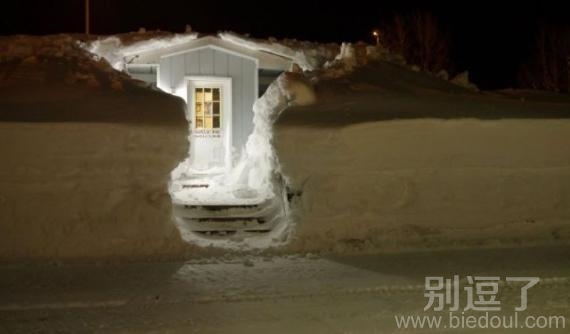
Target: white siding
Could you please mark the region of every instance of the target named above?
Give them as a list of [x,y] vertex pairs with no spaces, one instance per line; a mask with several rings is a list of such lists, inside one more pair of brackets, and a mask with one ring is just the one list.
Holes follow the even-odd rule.
[[171,80],[171,59],[169,58],[162,58],[159,64],[159,72],[158,87],[168,92],[172,92],[173,86]]
[[202,49],[198,51],[199,57],[200,67],[200,71],[202,75],[215,75],[214,70],[214,50],[207,48],[206,49]]
[[256,61],[248,57],[239,55],[234,52],[228,52],[219,48],[205,47],[161,58],[159,73],[159,87],[169,92],[175,89],[185,89],[184,76],[215,76],[232,78],[232,140],[234,148],[240,153],[243,148],[247,139],[253,130],[253,104],[256,98],[256,89],[258,68]]
[[184,57],[172,57],[171,60],[171,70],[170,75],[171,79],[170,79],[172,87],[178,87],[184,84]]
[[217,73],[224,73],[227,75],[228,71],[229,61],[229,55],[225,53],[221,52],[214,52],[214,72]]

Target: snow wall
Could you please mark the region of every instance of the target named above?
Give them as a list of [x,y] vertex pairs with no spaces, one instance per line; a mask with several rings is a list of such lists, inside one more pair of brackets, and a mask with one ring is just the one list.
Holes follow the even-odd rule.
[[[567,104],[546,103],[539,105],[509,102],[506,110],[487,100],[480,100],[441,81],[380,63],[349,79],[338,79],[350,88],[329,92],[320,85],[320,98],[338,110],[319,110],[320,105],[286,109],[275,125],[274,144],[281,167],[294,196],[292,205],[297,224],[292,241],[281,250],[294,251],[341,252],[413,248],[567,242],[570,238],[570,152],[567,148],[570,137],[570,119],[501,117],[500,113],[517,114],[524,105],[535,116],[555,107],[567,115]],[[0,262],[22,259],[160,259],[202,253],[183,243],[171,219],[171,205],[166,186],[171,171],[188,153],[188,128],[182,100],[135,86],[103,61],[94,61],[67,36],[39,38],[17,37],[2,39],[0,61],[0,157]],[[461,109],[465,117],[431,118],[435,110]],[[492,119],[471,119],[482,106],[499,114]],[[373,120],[380,114],[389,112],[398,119]],[[308,93],[293,89],[296,102]],[[360,106],[371,112],[357,121]],[[424,116],[408,117],[410,110]]]
[[[568,242],[570,235],[570,119],[423,119],[389,120],[340,126],[326,126],[308,121],[303,127],[292,123],[285,117],[276,125],[275,144],[284,174],[288,177],[291,188],[300,195],[294,204],[298,222],[294,239],[289,246],[292,250],[346,252],[354,251],[441,248],[472,246],[492,246]],[[284,114],[296,112],[288,109]]]
[[185,117],[185,103],[179,98],[145,88],[122,73],[114,70],[107,62],[86,52],[76,38],[68,35],[46,36],[9,36],[0,38],[0,189],[0,261],[39,260],[103,260],[107,259],[150,260],[180,255],[186,248],[171,220],[171,202],[167,190],[170,171],[188,155],[188,123]]
[[123,93],[88,91],[72,89],[63,101],[48,104],[37,96],[42,90],[33,91],[25,98],[31,102],[17,101],[12,105],[9,97],[2,96],[2,121],[0,121],[0,154],[3,158],[0,170],[0,261],[51,259],[155,259],[180,255],[184,246],[171,220],[171,204],[167,189],[170,171],[188,155],[188,126],[184,116],[184,106],[180,99],[146,90]]

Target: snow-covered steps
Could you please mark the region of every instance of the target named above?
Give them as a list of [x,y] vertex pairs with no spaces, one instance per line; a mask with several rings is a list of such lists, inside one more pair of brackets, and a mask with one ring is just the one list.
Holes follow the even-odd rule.
[[[219,186],[208,184],[208,186],[200,187],[181,186],[173,194],[173,210],[174,220],[184,240],[188,242],[195,242],[197,238],[209,240],[237,239],[262,236],[272,231],[284,219],[286,200],[285,196],[262,193],[253,189],[237,186]],[[194,181],[191,185],[198,184]]]
[[274,197],[268,200],[265,200],[257,204],[239,205],[206,205],[174,204],[174,214],[176,223],[178,227],[183,233],[183,239],[185,233],[193,233],[205,237],[212,237],[229,236],[237,234],[243,235],[264,233],[272,230],[283,215],[283,200],[279,197]]
[[280,209],[282,204],[275,197],[256,203],[240,204],[236,203],[232,204],[219,204],[215,203],[209,204],[198,204],[188,203],[184,204],[178,203],[173,203],[173,209],[176,216],[188,219],[207,219],[232,218],[265,217],[270,216]]
[[238,234],[246,236],[251,234],[266,233],[272,230],[274,224],[268,222],[263,219],[255,218],[243,218],[239,219],[215,220],[214,221],[206,220],[192,220],[184,219],[182,220],[192,232],[200,235],[204,237],[215,237]]

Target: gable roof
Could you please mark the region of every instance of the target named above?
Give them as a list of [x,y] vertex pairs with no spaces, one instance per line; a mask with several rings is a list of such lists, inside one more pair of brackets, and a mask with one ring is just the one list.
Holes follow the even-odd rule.
[[147,49],[133,53],[125,54],[128,59],[129,64],[159,64],[160,58],[172,56],[192,51],[197,49],[209,47],[223,50],[227,52],[237,54],[247,58],[256,59],[259,69],[278,70],[284,71],[290,69],[293,61],[292,59],[282,55],[278,55],[263,51],[255,50],[243,46],[220,38],[216,36],[206,36],[181,43],[153,49]]

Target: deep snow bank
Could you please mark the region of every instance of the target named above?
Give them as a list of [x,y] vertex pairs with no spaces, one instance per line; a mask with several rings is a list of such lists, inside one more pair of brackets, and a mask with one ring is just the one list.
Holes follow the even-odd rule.
[[222,39],[249,49],[267,52],[289,58],[304,71],[311,71],[319,69],[328,61],[332,60],[337,54],[339,50],[339,46],[335,43],[323,44],[305,41],[300,41],[293,39],[278,40],[273,37],[267,40],[255,39],[243,36],[230,32],[222,32],[217,35]]
[[179,44],[183,44],[194,39],[198,38],[198,34],[193,32],[188,32],[181,34],[176,34],[158,31],[153,31],[145,32],[130,33],[108,36],[103,36],[87,43],[84,47],[92,53],[107,60],[112,67],[118,70],[123,70],[126,62],[130,61],[132,57],[136,56],[138,53],[150,50],[163,48]]
[[188,153],[188,127],[182,101],[174,97],[138,87],[124,75],[115,71],[106,63],[92,58],[68,36],[33,37],[23,36],[3,39],[1,47],[8,51],[0,61],[0,174],[0,261],[13,261],[18,259],[61,258],[87,259],[124,257],[132,259],[153,258],[181,253],[184,246],[171,221],[171,205],[167,190],[168,174]]
[[[276,115],[287,105],[313,103],[313,91],[300,80],[284,80],[271,89],[276,95],[257,104],[260,127],[248,145],[250,160],[239,173],[231,175],[240,182],[263,182],[264,166],[275,167],[277,158],[294,196],[293,208],[299,222],[294,239],[287,250],[316,251],[338,251],[456,246],[513,242],[568,242],[570,209],[570,160],[567,145],[570,136],[569,105],[565,99],[533,99],[532,104],[517,96],[509,98],[476,94],[443,80],[387,63],[366,64],[380,57],[367,47],[343,45],[339,57],[333,60],[334,45],[312,53],[309,45],[300,44],[299,55],[318,70],[306,75],[316,83],[317,105],[287,109],[277,121],[273,145],[278,149],[274,155],[270,128]],[[87,53],[73,38],[64,35],[45,37],[20,36],[0,38],[0,155],[5,158],[0,169],[0,261],[21,258],[76,258],[180,256],[186,248],[171,221],[170,199],[165,190],[170,171],[188,155],[188,122],[184,119],[183,102],[174,97],[140,88],[105,61]],[[171,43],[175,38],[167,34],[155,41],[135,34],[129,38],[109,39],[99,46],[110,60],[124,61],[125,52],[159,42]],[[298,43],[279,44],[226,37],[255,48],[297,52]]]
[[167,174],[184,154],[185,133],[174,128],[123,124],[75,122],[10,123],[0,122],[0,154],[4,157],[0,174],[1,193],[0,206],[2,221],[0,228],[0,260],[14,260],[20,258],[138,258],[179,253],[181,245],[177,232],[170,223],[170,199],[166,191]]
[[294,250],[336,252],[384,249],[398,249],[530,243],[568,242],[570,238],[570,152],[566,144],[570,141],[570,103],[529,103],[473,94],[419,73],[413,73],[382,63],[362,70],[340,80],[324,81],[316,86],[320,103],[311,107],[286,109],[276,124],[275,144],[283,173],[288,179],[293,192],[300,194],[293,206],[298,220],[296,235],[290,247]]

